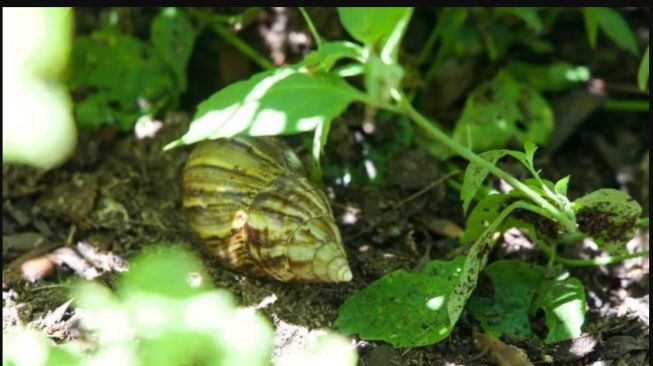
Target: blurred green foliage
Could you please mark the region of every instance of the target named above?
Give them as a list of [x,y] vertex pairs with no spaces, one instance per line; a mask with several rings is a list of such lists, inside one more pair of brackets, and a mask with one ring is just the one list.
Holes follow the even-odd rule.
[[63,163],[73,152],[76,145],[77,131],[72,115],[72,102],[62,82],[61,77],[69,60],[73,29],[73,20],[71,8],[11,8],[3,9],[3,163],[27,164],[40,169],[51,169]]
[[[268,365],[271,357],[273,331],[268,321],[254,309],[238,307],[232,295],[225,290],[212,289],[209,278],[197,258],[172,244],[161,244],[140,255],[130,265],[130,269],[118,282],[116,293],[94,282],[79,283],[74,289],[75,307],[84,314],[84,340],[73,340],[56,347],[35,331],[18,329],[3,335],[3,366],[77,365],[117,364],[130,365],[221,365],[225,366]],[[344,365],[355,365],[356,353],[342,337],[326,333],[312,349],[297,353],[289,365],[311,365],[318,359],[326,359]]]
[[154,115],[165,107],[175,107],[180,94],[186,89],[186,68],[193,46],[195,34],[187,17],[182,9],[165,8],[152,20],[150,39],[145,41],[130,34],[123,33],[114,25],[108,24],[88,35],[77,36],[73,46],[71,64],[69,68],[68,81],[69,88],[78,96],[75,105],[75,116],[80,127],[95,128],[106,124],[115,125],[124,131],[129,131],[142,115]]

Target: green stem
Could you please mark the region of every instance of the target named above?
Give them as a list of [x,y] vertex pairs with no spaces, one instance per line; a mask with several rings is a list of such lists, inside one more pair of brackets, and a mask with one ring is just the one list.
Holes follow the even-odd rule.
[[229,21],[225,19],[190,8],[188,12],[203,24],[210,27],[226,41],[235,47],[241,52],[247,56],[262,68],[268,70],[275,68],[275,66],[267,59],[261,55],[248,44],[233,34],[233,33],[223,26],[223,24]]
[[649,251],[642,251],[640,252],[632,253],[616,256],[608,257],[604,257],[589,259],[574,259],[561,257],[557,257],[556,261],[569,267],[583,267],[592,266],[607,265],[616,263],[621,262],[628,259],[640,257],[644,257],[649,256]]
[[212,26],[214,31],[220,35],[220,36],[247,56],[260,66],[262,69],[270,70],[275,68],[274,64],[264,57],[258,54],[258,52],[248,45],[248,44],[237,37],[228,30],[221,25],[216,23],[215,23],[210,25]]
[[612,99],[604,102],[602,108],[609,110],[631,112],[649,112],[649,100],[622,100]]
[[417,65],[420,66],[424,63],[429,55],[430,55],[436,40],[440,32],[442,22],[438,21],[436,25],[432,30],[422,50],[418,56],[416,62]]
[[554,218],[564,227],[565,231],[570,232],[576,231],[576,225],[575,220],[565,215],[562,211],[558,209],[527,186],[511,175],[477,155],[451,138],[439,129],[429,120],[413,108],[411,104],[407,102],[404,94],[400,92],[399,108],[403,113],[407,115],[420,127],[434,138],[452,150],[456,153],[469,161],[477,164],[505,181],[514,188],[520,191]]
[[310,17],[304,7],[299,7],[299,9],[306,22],[311,33],[317,48],[318,49],[320,49],[321,45],[321,38],[318,33]]

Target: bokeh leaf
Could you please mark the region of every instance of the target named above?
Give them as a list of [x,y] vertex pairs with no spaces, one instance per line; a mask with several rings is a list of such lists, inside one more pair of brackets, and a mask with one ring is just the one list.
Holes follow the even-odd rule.
[[521,144],[529,140],[539,145],[545,145],[550,138],[553,128],[553,111],[548,103],[537,90],[526,84],[516,81],[507,71],[502,71],[492,80],[481,84],[471,93],[466,102],[462,115],[456,124],[453,133],[453,138],[461,143],[471,147],[476,152],[505,147],[513,138]]
[[638,85],[640,90],[644,91],[648,89],[649,71],[649,46],[647,48],[641,62],[638,72]]
[[596,18],[596,22],[602,31],[620,47],[628,51],[632,54],[636,56],[639,54],[637,43],[634,34],[622,16],[616,11],[610,8],[604,7],[598,7],[593,10]]
[[152,22],[151,36],[154,46],[163,60],[173,70],[179,84],[179,90],[183,92],[186,88],[186,67],[193,48],[194,34],[191,25],[184,12],[175,8],[165,8]]

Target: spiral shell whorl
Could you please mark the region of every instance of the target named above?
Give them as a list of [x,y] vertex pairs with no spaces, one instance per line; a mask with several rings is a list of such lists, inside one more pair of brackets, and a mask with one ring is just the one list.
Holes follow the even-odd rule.
[[304,177],[304,170],[297,156],[280,140],[270,137],[236,137],[199,143],[190,156],[183,173],[183,205],[192,228],[201,239],[210,252],[225,266],[246,274],[291,282],[337,282],[350,281],[352,276],[339,232],[328,202],[323,192]]

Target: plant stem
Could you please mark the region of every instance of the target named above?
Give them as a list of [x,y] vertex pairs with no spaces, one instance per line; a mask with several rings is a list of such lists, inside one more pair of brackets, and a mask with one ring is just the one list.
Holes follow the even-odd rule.
[[[223,26],[223,23],[228,22],[230,17],[224,19],[215,15],[206,14],[203,12],[189,8],[189,14],[193,16],[203,24],[208,26],[221,36],[226,41],[235,47],[241,52],[247,56],[265,70],[269,70],[276,67],[267,59],[261,55],[248,44],[237,37],[230,31]],[[246,14],[249,10],[241,14]]]
[[429,120],[413,108],[413,107],[407,100],[404,94],[400,92],[399,108],[403,113],[407,115],[420,127],[434,138],[452,150],[456,153],[469,161],[477,164],[492,173],[523,193],[530,199],[553,217],[564,227],[565,231],[570,232],[576,231],[576,224],[574,218],[567,217],[562,211],[558,209],[527,186],[511,175],[477,155],[451,138],[439,129]]
[[440,33],[442,21],[437,21],[436,26],[432,30],[422,50],[417,58],[416,65],[421,66],[425,62],[428,56],[429,56],[437,38]]
[[230,31],[224,28],[221,24],[213,23],[211,25],[214,31],[220,35],[224,39],[235,47],[251,59],[256,63],[262,68],[268,70],[275,68],[275,66],[269,60],[264,57],[260,55],[251,47],[245,42],[231,33]]
[[628,259],[640,257],[644,257],[649,256],[649,250],[644,251],[616,256],[595,258],[589,259],[574,259],[561,257],[557,256],[556,261],[569,267],[580,267],[606,265],[621,262]]
[[299,7],[299,10],[304,18],[311,33],[317,48],[318,49],[320,49],[321,45],[321,38],[318,33],[310,17],[304,7]]
[[624,100],[612,99],[604,102],[602,108],[609,110],[631,112],[649,112],[649,100]]

